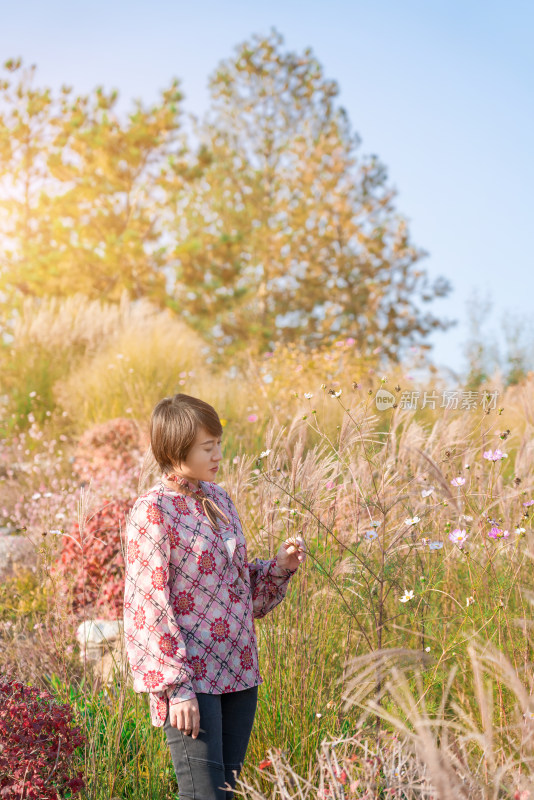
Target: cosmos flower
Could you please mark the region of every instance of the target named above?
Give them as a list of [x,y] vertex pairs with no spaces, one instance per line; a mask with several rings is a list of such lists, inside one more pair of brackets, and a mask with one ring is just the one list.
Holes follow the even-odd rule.
[[414,518],[408,518],[404,521],[406,525],[413,525],[417,524],[420,520],[421,519],[417,516],[412,517]]
[[435,487],[431,486],[426,489],[424,489],[421,491],[421,495],[424,499],[425,498],[429,496],[433,493]]
[[438,550],[443,548],[443,542],[441,541],[432,541],[434,542],[430,542],[429,547],[430,550]]
[[413,599],[414,595],[413,589],[408,591],[405,589],[404,595],[400,598],[400,602],[405,603],[412,599]]
[[370,530],[366,531],[365,536],[366,539],[371,541],[377,538],[378,537],[378,533],[374,530]]
[[493,539],[509,538],[511,532],[502,529],[497,526],[493,526],[488,533],[488,536]]
[[464,485],[466,481],[466,479],[460,476],[456,477],[451,480],[451,485],[457,487]]
[[311,399],[313,397],[313,393],[307,392],[308,393],[304,393],[304,397],[307,399]]
[[256,422],[258,419],[258,415],[256,414],[251,414],[247,417],[247,421],[252,422]]
[[261,452],[259,457],[261,458],[265,458],[266,457],[271,453],[271,449],[267,449],[267,450]]
[[468,536],[466,530],[457,528],[449,533],[449,540],[461,547],[462,547],[466,540]]
[[497,461],[507,457],[507,454],[498,448],[493,451],[491,449],[483,453],[483,457],[488,460]]

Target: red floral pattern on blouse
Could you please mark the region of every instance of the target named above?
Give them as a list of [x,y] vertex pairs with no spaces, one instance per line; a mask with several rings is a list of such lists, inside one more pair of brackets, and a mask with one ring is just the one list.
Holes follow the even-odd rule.
[[[229,517],[229,524],[222,522],[219,533],[212,529],[198,499],[169,489],[159,482],[137,500],[130,513],[127,525],[127,550],[124,604],[124,627],[126,651],[133,677],[134,691],[149,693],[151,723],[160,728],[165,722],[168,704],[193,698],[196,692],[222,693],[236,691],[261,684],[254,619],[263,617],[284,599],[291,576],[297,571],[280,568],[275,559],[248,562],[246,542],[236,508],[226,490],[217,484],[200,481],[201,487]],[[237,538],[232,558],[222,538],[222,532]]]

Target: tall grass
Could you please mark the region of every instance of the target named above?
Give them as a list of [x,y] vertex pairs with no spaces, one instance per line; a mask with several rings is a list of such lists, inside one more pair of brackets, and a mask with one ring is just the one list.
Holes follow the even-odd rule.
[[[531,521],[534,478],[532,374],[523,384],[503,390],[495,408],[395,408],[379,412],[374,397],[385,382],[398,399],[408,380],[397,367],[383,381],[343,341],[336,351],[318,351],[312,364],[294,348],[283,349],[262,361],[213,367],[199,363],[202,342],[187,339],[158,312],[132,322],[128,311],[106,344],[87,335],[79,358],[54,384],[54,401],[75,420],[70,431],[128,412],[143,425],[154,400],[179,388],[211,401],[225,421],[225,456],[220,480],[236,502],[248,541],[249,557],[272,557],[285,537],[301,531],[308,545],[308,560],[292,579],[286,600],[257,625],[262,677],[257,716],[241,781],[243,797],[324,797],[509,797],[527,790],[531,779],[531,596],[534,544]],[[112,686],[104,687],[78,656],[73,634],[80,620],[70,613],[49,569],[43,568],[37,581],[21,574],[0,597],[0,668],[15,665],[20,678],[43,683],[73,704],[89,738],[82,755],[88,777],[87,798],[167,798],[177,791],[163,733],[150,727],[145,697],[134,696],[125,664],[119,661]],[[8,504],[20,475],[16,471],[0,481],[1,502]],[[32,532],[44,566],[58,557],[55,548],[44,549]],[[29,606],[11,600],[25,588],[36,600]],[[482,454],[500,447],[508,456],[492,462]],[[26,493],[43,474],[25,473]],[[188,372],[183,387],[176,386],[177,370]]]

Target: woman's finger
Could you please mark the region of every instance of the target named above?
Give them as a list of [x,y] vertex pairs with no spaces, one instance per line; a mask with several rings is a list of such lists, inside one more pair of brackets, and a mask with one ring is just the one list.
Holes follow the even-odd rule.
[[305,541],[301,536],[297,537],[297,540],[300,546],[301,551],[305,554],[307,553],[307,549]]
[[197,738],[199,732],[200,724],[200,715],[198,711],[194,713],[193,723],[192,734],[192,738]]
[[190,708],[186,712],[186,724],[184,732],[187,734],[190,734],[192,730],[193,726],[192,713]]

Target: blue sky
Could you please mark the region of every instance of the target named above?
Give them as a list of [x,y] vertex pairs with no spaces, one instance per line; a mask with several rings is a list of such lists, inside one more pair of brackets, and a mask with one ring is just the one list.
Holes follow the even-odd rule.
[[178,2],[119,0],[81,2],[21,0],[17,4],[1,0],[0,59],[21,56],[26,65],[37,64],[37,83],[57,87],[66,82],[79,92],[87,92],[99,85],[120,90],[120,109],[128,109],[131,97],[151,101],[176,77],[180,78],[187,111],[201,115],[208,103],[207,78],[221,59],[231,56],[236,45],[255,34],[267,34],[272,25],[283,35],[285,48],[299,51],[310,45],[328,77],[339,82],[340,100],[362,140],[360,153],[376,153],[388,168],[390,182],[398,189],[397,208],[408,218],[414,243],[430,252],[423,264],[431,276],[446,275],[454,285],[450,297],[427,306],[437,315],[460,320],[456,327],[431,337],[435,362],[457,371],[464,370],[463,346],[468,334],[468,304],[475,290],[493,303],[486,335],[499,337],[502,317],[530,319],[533,263],[529,230],[532,224],[534,173],[532,134],[534,127],[534,4],[517,0],[424,0],[359,0],[239,2]]

